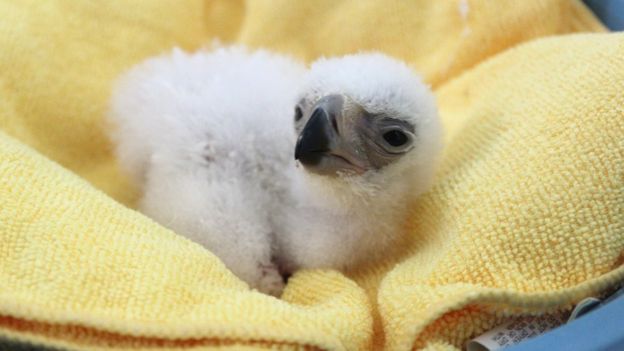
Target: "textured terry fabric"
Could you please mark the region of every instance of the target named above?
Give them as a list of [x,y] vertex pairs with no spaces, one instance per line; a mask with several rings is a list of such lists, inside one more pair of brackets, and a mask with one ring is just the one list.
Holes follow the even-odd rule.
[[[120,350],[309,348],[334,350],[409,349],[453,350],[462,347],[467,339],[515,315],[568,309],[576,301],[623,280],[624,207],[624,34],[572,34],[578,32],[603,32],[603,28],[579,2],[571,1],[255,1],[78,1],[0,1],[0,6],[0,286],[0,339],[46,345],[52,349]],[[433,189],[415,202],[400,247],[383,261],[345,275],[330,271],[305,271],[292,277],[281,301],[252,291],[225,268],[214,255],[132,210],[137,192],[118,171],[104,133],[103,118],[114,78],[133,64],[176,45],[194,50],[214,38],[265,47],[304,59],[374,49],[402,58],[421,72],[435,89],[445,128],[446,149]]]

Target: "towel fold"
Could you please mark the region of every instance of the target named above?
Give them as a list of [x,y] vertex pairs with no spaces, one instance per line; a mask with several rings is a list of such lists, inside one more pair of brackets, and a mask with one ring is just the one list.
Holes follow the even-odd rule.
[[[539,1],[320,1],[144,1],[0,0],[0,251],[0,342],[27,342],[55,349],[88,350],[184,350],[298,348],[333,350],[452,350],[461,349],[467,340],[517,315],[568,310],[575,302],[624,280],[624,34],[602,33],[604,29],[580,2],[567,0]],[[415,201],[401,244],[386,260],[356,272],[302,271],[291,278],[281,300],[252,291],[207,250],[164,228],[132,209],[138,192],[119,172],[107,141],[103,119],[114,78],[135,63],[177,45],[193,51],[215,38],[271,49],[309,61],[321,55],[336,55],[364,50],[380,50],[409,62],[434,87],[445,128],[446,150],[433,189]]]

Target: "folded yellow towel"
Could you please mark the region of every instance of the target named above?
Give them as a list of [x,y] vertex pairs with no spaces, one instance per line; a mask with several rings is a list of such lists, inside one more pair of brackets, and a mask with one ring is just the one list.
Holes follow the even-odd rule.
[[[359,1],[175,1],[0,0],[0,246],[0,340],[25,341],[61,348],[96,350],[301,348],[337,350],[408,349],[456,350],[467,340],[514,315],[567,309],[579,299],[624,279],[624,34],[579,34],[531,40],[558,34],[604,30],[578,1]],[[215,38],[266,47],[306,59],[367,49],[378,49],[402,58],[422,72],[435,88],[446,130],[446,150],[434,189],[415,202],[402,247],[372,268],[344,275],[333,271],[302,271],[292,278],[281,301],[249,290],[210,253],[130,209],[137,193],[118,172],[101,124],[113,80],[132,64],[177,45],[192,50]]]

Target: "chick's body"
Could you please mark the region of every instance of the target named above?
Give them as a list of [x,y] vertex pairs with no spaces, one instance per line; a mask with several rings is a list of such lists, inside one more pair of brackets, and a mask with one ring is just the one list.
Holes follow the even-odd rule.
[[428,188],[440,148],[440,129],[433,97],[428,89],[407,66],[382,54],[362,54],[317,61],[307,71],[289,59],[261,51],[248,52],[239,47],[190,54],[179,52],[149,60],[130,71],[120,82],[114,94],[111,117],[117,127],[113,136],[121,164],[144,188],[140,209],[162,224],[203,245],[217,256],[239,277],[263,292],[278,295],[284,284],[279,271],[290,273],[302,268],[325,268],[348,269],[380,256],[400,235],[412,199]]
[[263,292],[279,295],[284,283],[273,261],[274,225],[270,218],[284,198],[288,182],[284,170],[294,166],[291,151],[294,144],[291,116],[297,88],[303,68],[287,58],[261,51],[250,53],[241,48],[225,48],[189,54],[176,50],[171,54],[151,59],[134,68],[120,80],[113,96],[111,118],[115,126],[113,138],[117,145],[117,154],[123,168],[142,186],[143,196],[139,205],[141,211],[167,227],[203,245],[216,255],[239,277]]

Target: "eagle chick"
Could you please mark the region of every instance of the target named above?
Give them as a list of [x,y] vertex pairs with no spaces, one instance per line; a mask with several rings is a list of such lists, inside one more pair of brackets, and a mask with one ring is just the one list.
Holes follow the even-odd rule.
[[326,268],[349,269],[382,255],[397,239],[408,214],[410,201],[428,188],[441,147],[441,130],[432,93],[407,66],[382,54],[361,54],[318,60],[307,70],[289,58],[264,51],[250,52],[238,46],[188,54],[175,49],[172,54],[150,59],[134,68],[121,79],[113,94],[110,120],[116,125],[112,136],[121,165],[143,189],[140,210],[160,223],[201,244],[219,257],[232,272],[262,292],[279,296],[285,284],[279,272],[292,273],[299,268]]

